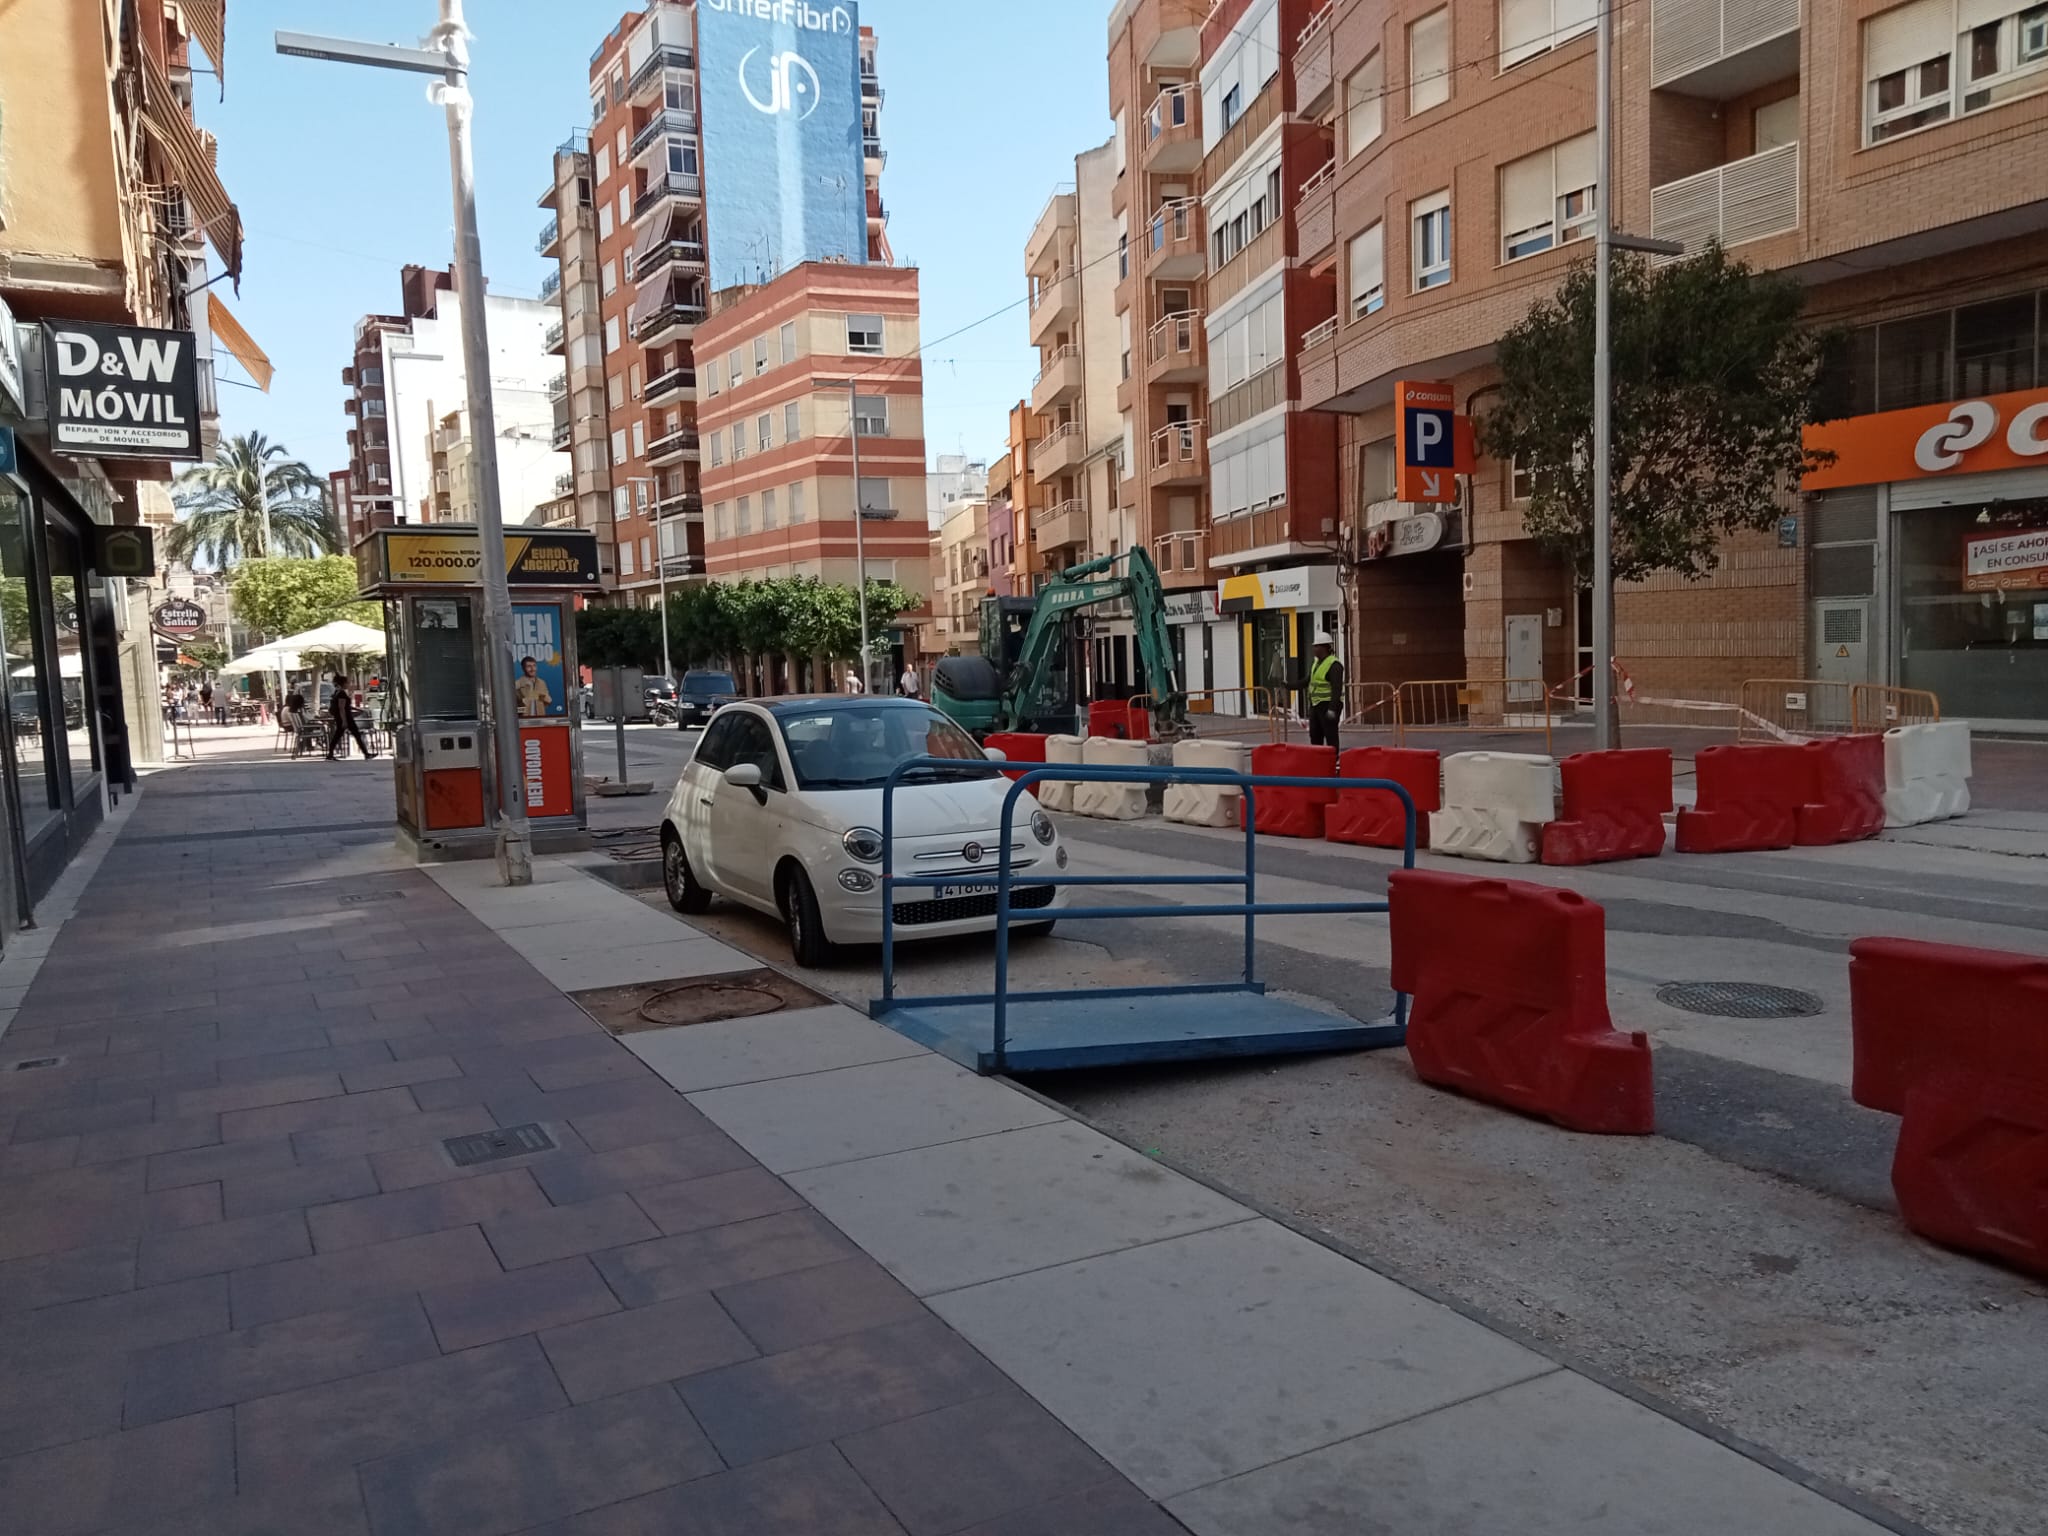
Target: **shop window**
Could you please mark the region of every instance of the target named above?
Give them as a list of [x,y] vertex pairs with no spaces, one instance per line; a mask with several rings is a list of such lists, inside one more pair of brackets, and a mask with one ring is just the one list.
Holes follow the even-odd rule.
[[48,530],[46,540],[50,573],[50,607],[56,639],[56,694],[60,696],[64,748],[57,757],[68,765],[74,804],[98,766],[97,734],[90,704],[83,641],[87,619],[89,590],[82,571],[78,541],[69,534],[53,527]]
[[42,627],[42,609],[31,567],[26,533],[30,514],[29,500],[4,481],[0,481],[0,635],[6,655],[18,798],[25,842],[55,817],[62,804],[53,760],[59,733],[51,727],[54,706],[60,698],[59,678],[49,665]]
[[2036,362],[2037,296],[2030,294],[1959,308],[1955,313],[1954,347],[1956,376],[1955,398],[1970,398],[2034,388],[2039,376]]
[[1935,403],[1949,399],[1951,315],[1945,312],[1886,323],[1878,328],[1877,409],[1881,412]]

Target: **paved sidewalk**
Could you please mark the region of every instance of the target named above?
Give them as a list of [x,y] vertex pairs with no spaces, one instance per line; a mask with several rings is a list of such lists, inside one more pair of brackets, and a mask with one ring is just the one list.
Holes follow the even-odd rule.
[[[753,961],[556,859],[531,889],[503,891],[483,865],[404,868],[389,851],[386,775],[374,767],[211,762],[152,778],[47,954],[0,1043],[0,1529],[13,1536],[83,1533],[623,1533],[1126,1536],[1303,1533],[1872,1533],[1882,1528],[1804,1485],[1164,1168],[1006,1084],[974,1077],[841,1007],[611,1038],[564,990],[752,968]],[[555,1147],[458,1168],[449,1140],[540,1125]]]

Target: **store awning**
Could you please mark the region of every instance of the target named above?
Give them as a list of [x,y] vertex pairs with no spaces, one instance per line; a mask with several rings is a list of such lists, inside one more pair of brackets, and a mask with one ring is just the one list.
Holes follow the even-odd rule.
[[136,51],[142,88],[143,125],[160,148],[175,181],[190,202],[201,232],[212,243],[232,279],[238,283],[242,267],[243,230],[238,210],[219,179],[211,150],[201,137],[159,63],[145,48]]
[[630,327],[635,334],[644,320],[669,306],[674,296],[676,276],[672,271],[654,283],[641,288],[636,296],[630,312]]
[[647,222],[637,235],[633,252],[633,267],[638,271],[648,256],[671,238],[677,215],[673,208],[667,216]]
[[260,389],[267,392],[274,374],[273,364],[228,308],[216,292],[208,291],[208,311],[209,325],[213,338],[239,361]]
[[198,43],[209,59],[224,89],[224,45],[226,0],[181,0],[181,6],[191,38]]

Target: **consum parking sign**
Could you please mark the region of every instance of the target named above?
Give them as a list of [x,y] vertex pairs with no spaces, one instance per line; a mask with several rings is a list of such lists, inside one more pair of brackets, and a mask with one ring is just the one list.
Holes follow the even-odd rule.
[[1470,433],[1459,430],[1453,387],[1447,383],[1401,381],[1396,384],[1397,424],[1397,498],[1403,502],[1444,503],[1457,499],[1456,476],[1473,470]]

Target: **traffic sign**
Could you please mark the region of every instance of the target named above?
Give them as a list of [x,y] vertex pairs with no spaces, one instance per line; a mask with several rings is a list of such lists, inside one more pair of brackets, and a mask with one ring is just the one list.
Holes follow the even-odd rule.
[[1397,498],[1405,502],[1444,503],[1457,499],[1456,476],[1473,470],[1470,430],[1460,430],[1453,388],[1448,382],[1402,381],[1396,384],[1397,424]]

